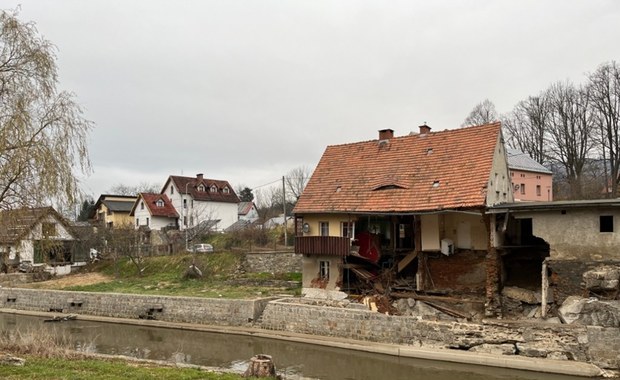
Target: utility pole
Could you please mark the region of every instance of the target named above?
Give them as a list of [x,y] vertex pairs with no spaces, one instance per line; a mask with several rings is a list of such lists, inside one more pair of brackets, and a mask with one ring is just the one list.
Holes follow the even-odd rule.
[[285,176],[283,176],[282,179],[282,188],[283,192],[282,199],[283,203],[284,221],[284,244],[286,247],[288,242],[287,235],[287,228],[286,207],[286,197],[285,180]]

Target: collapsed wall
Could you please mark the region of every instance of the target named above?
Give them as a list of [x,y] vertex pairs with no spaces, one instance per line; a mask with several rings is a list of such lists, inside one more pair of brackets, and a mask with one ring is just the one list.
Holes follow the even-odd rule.
[[284,299],[270,302],[265,309],[262,318],[261,327],[265,329],[353,339],[365,341],[399,344],[436,349],[457,350],[529,357],[592,363],[602,368],[613,369],[620,369],[620,328],[609,328],[590,326],[511,321],[486,320],[480,323],[452,322],[425,320],[410,316],[392,316],[370,311],[347,301],[330,301],[330,305],[316,301],[293,299]]

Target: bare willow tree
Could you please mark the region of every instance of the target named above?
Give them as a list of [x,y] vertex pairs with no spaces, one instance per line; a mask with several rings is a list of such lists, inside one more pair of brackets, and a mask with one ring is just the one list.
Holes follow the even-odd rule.
[[87,144],[87,134],[93,125],[83,117],[83,112],[71,93],[57,90],[58,79],[56,63],[55,48],[51,43],[40,36],[33,23],[19,21],[17,11],[0,11],[0,209],[7,209],[38,205],[49,202],[74,204],[79,192],[76,174],[90,172]]
[[549,136],[548,143],[551,158],[562,166],[566,175],[571,191],[571,197],[580,200],[583,196],[583,176],[590,154],[593,149],[593,130],[591,126],[591,114],[589,106],[589,98],[587,88],[583,87],[577,87],[570,82],[559,82],[552,85],[547,91],[547,97],[551,106],[551,114],[549,126]]
[[485,100],[475,106],[469,114],[461,125],[461,127],[480,125],[491,123],[499,120],[499,116],[496,110],[495,106],[489,99],[485,99]]
[[289,171],[285,177],[285,179],[287,194],[296,203],[306,186],[312,174],[312,169],[306,166],[299,166]]
[[593,119],[598,131],[598,140],[600,144],[602,158],[606,169],[609,162],[609,176],[606,180],[606,185],[611,187],[607,193],[614,197],[618,195],[618,185],[620,178],[620,67],[616,61],[601,64],[595,72],[589,75],[588,91],[591,100],[590,102],[594,115]]
[[549,125],[549,120],[551,117],[551,106],[545,93],[542,93],[538,96],[531,96],[517,104],[509,115],[505,116],[502,120],[506,135],[509,145],[530,155],[533,159],[542,164],[547,163],[547,156],[546,137],[548,133]]

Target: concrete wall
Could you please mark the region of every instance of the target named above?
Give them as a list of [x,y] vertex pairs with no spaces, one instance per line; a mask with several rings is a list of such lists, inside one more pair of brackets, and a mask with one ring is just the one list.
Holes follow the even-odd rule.
[[151,312],[154,319],[175,322],[239,326],[245,325],[259,318],[269,299],[245,300],[215,299],[188,297],[150,296],[146,295],[82,292],[5,288],[0,288],[0,307],[12,309],[36,311],[61,311],[65,313],[71,313],[110,317],[136,319],[148,316],[150,309],[156,309]]
[[455,349],[468,351],[589,362],[605,368],[620,368],[620,329],[540,323],[487,322],[480,324],[419,320],[415,317],[391,316],[360,309],[358,304],[351,304],[352,307],[299,304],[292,304],[296,299],[271,301],[264,311],[261,327],[266,329],[354,339],[368,341],[401,344],[438,349]]
[[242,267],[246,272],[257,273],[283,273],[302,272],[302,257],[303,255],[290,252],[272,253],[249,253],[245,254],[242,260]]
[[[339,256],[325,256],[311,255],[313,256],[303,258],[302,285],[303,288],[317,288],[329,290],[335,290],[339,289],[342,283],[342,271],[341,267],[342,263],[342,258]],[[319,278],[320,261],[329,262],[330,273],[327,281]]]
[[[517,218],[532,218],[533,230],[534,235],[545,240],[550,246],[550,259],[603,260],[620,260],[620,211],[612,209],[568,209],[563,211],[534,213],[519,213]],[[613,215],[614,223],[614,232],[600,232],[599,225],[601,215]]]

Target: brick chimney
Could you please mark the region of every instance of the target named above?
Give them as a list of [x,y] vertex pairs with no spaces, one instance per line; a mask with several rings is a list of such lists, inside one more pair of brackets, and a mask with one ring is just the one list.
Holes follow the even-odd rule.
[[379,140],[388,140],[394,137],[394,131],[391,129],[382,129],[384,130],[379,130]]
[[425,135],[429,133],[430,133],[431,128],[428,125],[424,124],[420,126],[419,127],[419,131],[420,135]]
[[200,173],[196,175],[197,181],[202,181],[203,179],[203,173]]

